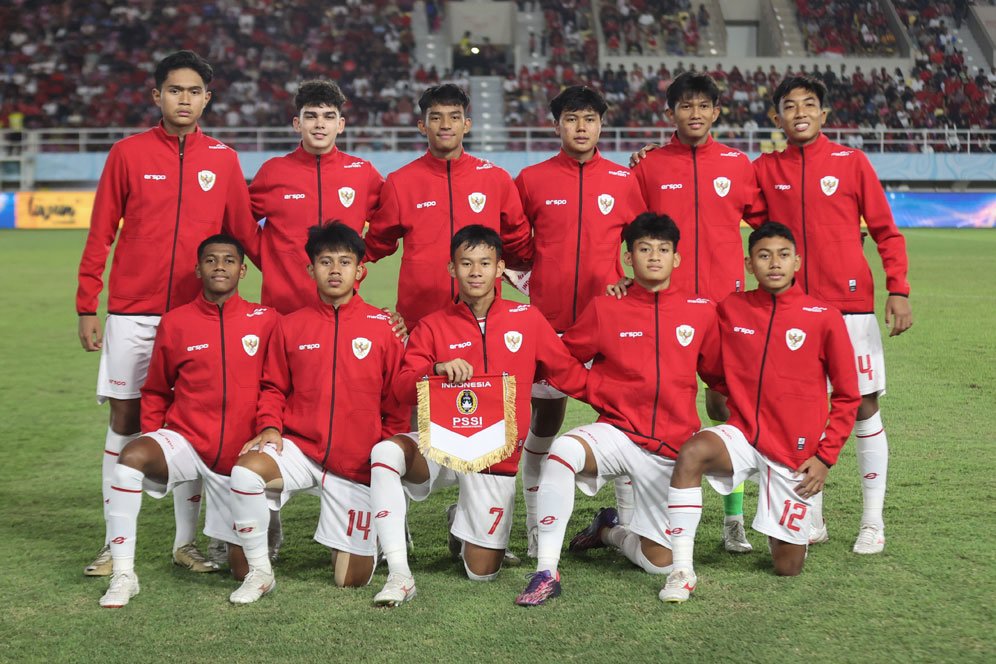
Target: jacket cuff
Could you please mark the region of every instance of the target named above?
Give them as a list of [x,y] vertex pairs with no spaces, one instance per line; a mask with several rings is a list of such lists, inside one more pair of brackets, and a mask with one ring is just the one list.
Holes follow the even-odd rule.
[[909,298],[909,293],[895,292],[890,291],[888,294],[890,296],[898,296],[906,298]]
[[829,469],[833,467],[834,463],[829,462],[826,458],[819,453],[813,455]]
[[88,316],[98,316],[97,312],[77,312],[77,313],[79,317]]

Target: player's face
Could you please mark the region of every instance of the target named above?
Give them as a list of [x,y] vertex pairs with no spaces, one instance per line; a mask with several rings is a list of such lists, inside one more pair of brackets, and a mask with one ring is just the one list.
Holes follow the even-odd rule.
[[473,247],[469,247],[465,244],[457,249],[453,260],[448,267],[451,277],[457,280],[459,291],[462,299],[466,301],[473,301],[489,295],[494,292],[496,279],[504,272],[504,260],[497,259],[495,249],[484,244]]
[[600,136],[602,125],[602,118],[593,108],[575,111],[564,111],[555,126],[555,133],[561,138],[563,151],[571,157],[578,160],[584,160],[592,156]]
[[195,271],[197,276],[202,282],[205,294],[213,301],[232,293],[238,288],[238,282],[246,275],[246,266],[233,245],[221,243],[213,243],[206,246],[199,259]]
[[204,81],[195,70],[187,68],[171,70],[161,88],[153,90],[153,101],[162,112],[164,126],[167,132],[173,135],[181,135],[193,131],[211,97],[211,92],[207,90]]
[[662,240],[649,238],[638,238],[633,244],[633,250],[624,253],[624,262],[633,268],[634,278],[640,285],[651,290],[658,288],[665,288],[669,285],[671,273],[680,263],[680,255],[675,252],[673,244],[670,240]]
[[333,149],[337,136],[343,131],[345,122],[338,109],[332,106],[323,105],[317,106],[304,106],[298,116],[293,119],[294,130],[301,135],[302,144],[305,151],[311,154],[326,154]]
[[819,135],[827,116],[827,111],[823,109],[816,94],[803,88],[795,88],[780,100],[775,122],[778,127],[784,131],[788,141],[794,145],[801,146],[807,145],[815,141]]
[[688,95],[677,102],[675,109],[666,109],[666,115],[676,126],[676,132],[680,141],[686,145],[700,145],[706,142],[713,124],[718,118],[720,111],[719,106],[714,105],[711,99],[703,95]]
[[793,243],[786,238],[780,237],[763,238],[755,244],[745,262],[746,270],[755,276],[761,288],[769,293],[778,294],[791,287],[795,274],[800,268],[801,260]]
[[427,137],[431,154],[437,158],[450,159],[458,157],[462,151],[462,142],[465,135],[471,128],[471,120],[466,116],[463,107],[458,105],[449,106],[437,105],[429,108],[424,119],[418,120],[418,130]]
[[355,254],[341,249],[327,249],[320,252],[308,267],[309,273],[316,282],[320,297],[326,304],[337,305],[343,304],[351,298],[357,280],[364,268],[360,264]]

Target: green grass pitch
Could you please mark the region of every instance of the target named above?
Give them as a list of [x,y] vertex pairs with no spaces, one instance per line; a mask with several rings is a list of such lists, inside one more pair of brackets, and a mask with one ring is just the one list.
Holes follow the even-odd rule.
[[[76,338],[75,274],[85,234],[75,231],[5,231],[0,234],[0,431],[0,562],[0,661],[312,661],[790,661],[991,661],[996,593],[996,525],[993,521],[996,382],[996,284],[992,271],[996,242],[994,231],[908,230],[915,326],[903,337],[886,340],[890,393],[881,401],[891,446],[886,551],[880,556],[858,557],[850,552],[860,516],[860,490],[852,441],[830,475],[825,503],[831,542],[812,549],[803,575],[790,580],[773,576],[763,538],[750,532],[755,553],[737,558],[722,551],[720,539],[721,499],[709,489],[696,549],[700,587],[690,602],[673,608],[656,600],[660,582],[608,550],[563,558],[564,596],[543,607],[528,610],[512,605],[529,568],[505,569],[494,584],[472,584],[447,556],[444,508],[455,497],[451,490],[412,507],[411,522],[416,548],[412,563],[420,593],[414,602],[396,610],[376,610],[370,600],[387,575],[381,567],[369,589],[339,590],[332,585],[327,551],[312,540],[318,506],[316,498],[298,497],[283,512],[287,540],[277,569],[278,590],[253,606],[235,608],[226,601],[235,583],[225,575],[194,575],[173,567],[168,554],[173,536],[172,500],[143,500],[136,564],[143,590],[124,610],[108,611],[97,607],[107,579],[84,578],[80,571],[100,547],[102,535],[99,470],[107,413],[93,401],[98,355],[83,353]],[[392,305],[397,261],[374,265],[363,293],[374,304]],[[609,489],[594,500],[579,495],[569,535],[587,523],[596,508],[613,500]],[[588,408],[572,402],[564,429],[592,420]],[[521,497],[512,539],[512,550],[525,553]],[[242,290],[249,300],[258,296],[258,274]],[[747,512],[751,517],[757,489],[748,483]],[[879,262],[870,242],[867,251],[874,266]]]

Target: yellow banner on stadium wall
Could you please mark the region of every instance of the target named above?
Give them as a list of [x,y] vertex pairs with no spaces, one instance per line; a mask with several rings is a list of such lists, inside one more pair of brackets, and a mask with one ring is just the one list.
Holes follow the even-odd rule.
[[22,229],[85,229],[89,227],[95,196],[93,191],[61,191],[57,192],[19,192],[16,196],[15,211],[15,227]]

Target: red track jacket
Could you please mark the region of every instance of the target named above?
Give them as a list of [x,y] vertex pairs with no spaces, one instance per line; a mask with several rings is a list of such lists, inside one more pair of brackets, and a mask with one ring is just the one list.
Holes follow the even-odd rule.
[[717,142],[710,137],[703,146],[687,147],[674,135],[668,145],[649,153],[634,169],[649,210],[673,217],[681,232],[679,248],[683,263],[672,274],[672,285],[677,289],[719,301],[729,293],[744,290],[744,252],[740,229],[742,219],[754,224],[765,208],[750,161],[746,154]]
[[[840,312],[803,293],[799,285],[795,285],[777,297],[759,289],[730,295],[718,307],[725,379],[728,395],[729,423],[743,431],[748,441],[768,458],[794,469],[814,454],[829,466],[834,464],[853,427],[860,399],[853,350]],[[828,415],[827,386],[828,377],[833,387]]]
[[417,404],[416,381],[432,373],[435,363],[461,358],[470,363],[476,375],[503,372],[516,376],[516,421],[520,439],[515,454],[481,472],[513,476],[517,473],[519,456],[530,422],[531,387],[536,378],[547,378],[557,389],[577,398],[583,398],[587,373],[583,366],[570,355],[547,321],[535,307],[501,299],[498,295],[486,315],[483,331],[469,306],[461,301],[451,302],[444,308],[425,317],[412,333],[406,350],[403,367],[395,384],[395,393],[403,403]]
[[592,158],[584,164],[574,160],[562,151],[552,158],[523,170],[515,180],[526,215],[534,230],[535,255],[530,282],[530,302],[537,306],[557,332],[562,332],[574,322],[592,299],[604,293],[606,285],[618,281],[623,275],[620,259],[621,232],[625,226],[646,209],[638,184],[630,170],[606,159],[597,150]]
[[396,381],[403,353],[403,344],[392,332],[387,315],[355,294],[348,303],[335,308],[320,301],[286,316],[278,323],[265,362],[258,407],[257,432],[272,426],[297,445],[305,455],[332,473],[359,483],[370,484],[370,451],[376,443],[396,433],[409,431],[410,408],[399,405],[392,395],[391,387]]
[[694,298],[673,288],[653,293],[634,283],[621,301],[609,295],[595,298],[578,320],[563,336],[565,347],[581,362],[593,361],[588,377],[587,400],[599,414],[598,420],[615,426],[647,451],[674,459],[683,443],[700,428],[696,404],[697,372],[710,386],[722,383],[721,355],[715,303],[705,298]]
[[248,192],[236,152],[198,130],[186,136],[182,153],[177,136],[168,135],[161,125],[117,142],[110,151],[97,188],[89,232],[79,269],[76,305],[78,314],[96,314],[107,256],[118,233],[119,221],[123,219],[110,273],[108,313],[156,316],[193,300],[203,287],[194,274],[197,247],[203,239],[224,229],[245,244],[253,263],[259,259],[252,250],[257,229],[251,212]]
[[459,229],[472,224],[483,224],[499,232],[503,242],[503,253],[506,263],[528,263],[532,258],[532,242],[530,226],[523,213],[520,199],[511,178],[505,171],[489,162],[465,153],[453,160],[438,159],[428,153],[389,175],[382,193],[380,206],[371,218],[366,240],[368,260],[375,261],[396,252],[399,238],[404,238],[404,249],[400,267],[397,310],[405,319],[410,329],[425,315],[445,307],[456,297],[457,290],[446,269],[449,259],[450,240]]
[[803,264],[796,278],[806,292],[846,313],[874,313],[874,283],[861,243],[861,222],[862,216],[880,254],[886,275],[887,291],[892,294],[909,295],[910,286],[907,280],[908,264],[904,238],[897,228],[880,182],[872,166],[863,152],[834,143],[821,134],[813,144],[801,148],[790,146],[782,152],[761,155],[754,163],[759,183],[767,201],[769,218],[787,225],[794,233]]
[[326,155],[312,155],[299,146],[294,152],[268,160],[263,164],[249,188],[254,218],[267,220],[259,232],[258,247],[263,275],[261,301],[285,315],[318,300],[316,288],[307,271],[309,260],[304,248],[308,227],[336,219],[362,234],[364,226],[377,204],[383,183],[380,173],[368,162],[334,149]]
[[209,468],[220,474],[229,475],[243,445],[253,437],[260,378],[267,347],[278,318],[277,311],[244,300],[236,293],[220,307],[199,296],[194,301],[176,308],[164,315],[159,324],[147,378],[142,388],[141,423],[143,433],[166,428],[181,434],[190,442]]

